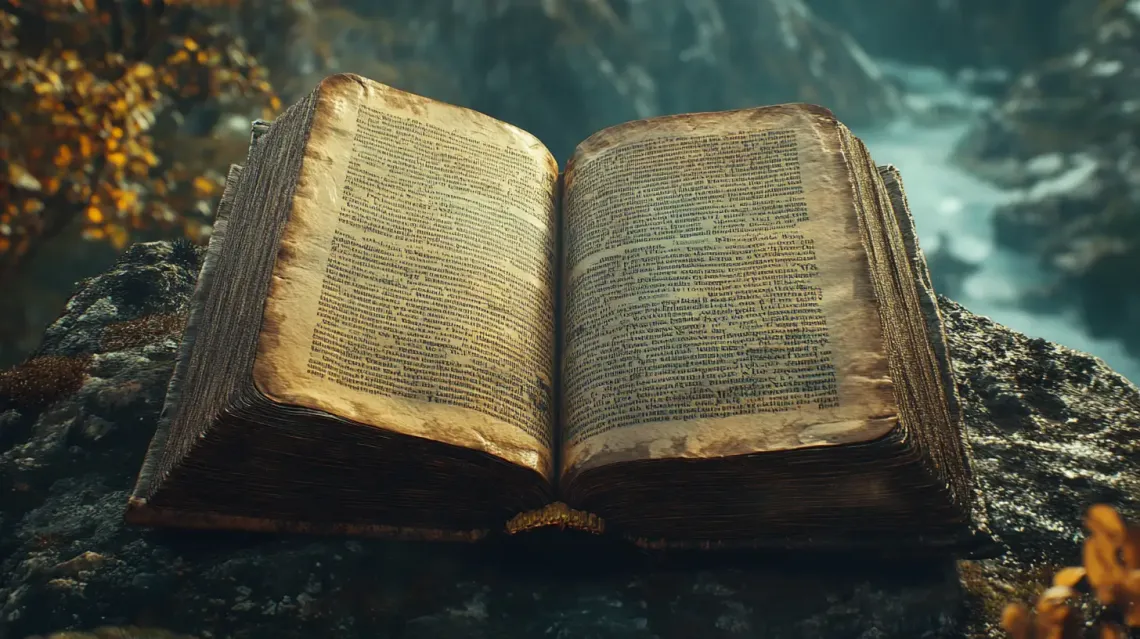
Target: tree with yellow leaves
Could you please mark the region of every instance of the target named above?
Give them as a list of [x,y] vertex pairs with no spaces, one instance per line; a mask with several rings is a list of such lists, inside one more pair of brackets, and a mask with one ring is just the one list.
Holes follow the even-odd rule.
[[209,227],[208,213],[223,181],[219,170],[194,170],[178,159],[178,125],[183,115],[196,108],[235,110],[265,109],[264,117],[281,108],[261,66],[215,18],[244,0],[0,0],[0,281],[14,274],[39,245],[63,233],[77,232],[90,239],[105,239],[121,249],[137,231],[158,226],[175,228],[195,240]]

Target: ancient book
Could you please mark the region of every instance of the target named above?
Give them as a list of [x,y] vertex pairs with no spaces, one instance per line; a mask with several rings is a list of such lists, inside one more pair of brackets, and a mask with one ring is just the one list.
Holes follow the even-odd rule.
[[796,104],[650,118],[610,127],[582,141],[562,170],[538,138],[481,113],[410,94],[354,75],[334,75],[272,123],[258,123],[245,164],[230,170],[164,409],[125,513],[129,522],[144,525],[472,540],[553,527],[610,535],[649,547],[946,548],[966,542],[982,524],[940,319],[898,172],[875,164],[862,143],[824,107]]

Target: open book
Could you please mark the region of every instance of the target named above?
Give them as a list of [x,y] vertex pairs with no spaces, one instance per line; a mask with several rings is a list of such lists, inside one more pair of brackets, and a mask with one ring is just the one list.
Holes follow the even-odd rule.
[[891,167],[876,169],[863,144],[824,108],[801,104],[653,118],[610,127],[581,142],[562,173],[548,150],[529,133],[477,112],[419,97],[352,75],[334,75],[256,137],[245,165],[231,170],[164,411],[128,506],[127,521],[144,525],[468,539],[553,525],[614,534],[651,546],[765,546],[954,545],[970,535],[979,517],[941,325],[898,175]]

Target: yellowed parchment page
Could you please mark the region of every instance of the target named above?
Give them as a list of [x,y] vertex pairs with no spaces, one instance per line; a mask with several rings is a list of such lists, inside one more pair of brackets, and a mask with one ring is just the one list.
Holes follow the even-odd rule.
[[657,118],[606,129],[580,145],[566,170],[563,208],[565,219],[564,453],[560,472],[571,474],[607,463],[658,458],[706,458],[866,441],[882,436],[897,424],[897,411],[867,261],[860,239],[852,182],[844,161],[834,119],[827,110],[802,104]]
[[273,274],[254,369],[255,386],[274,401],[326,411],[362,424],[483,451],[552,477],[553,290],[556,162],[535,137],[480,113],[411,95],[354,75],[336,75],[323,81],[291,212]]

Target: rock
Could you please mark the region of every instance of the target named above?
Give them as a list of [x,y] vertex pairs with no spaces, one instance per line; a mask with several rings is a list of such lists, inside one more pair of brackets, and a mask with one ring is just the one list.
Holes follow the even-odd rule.
[[165,243],[137,244],[113,270],[86,282],[45,338],[42,355],[91,356],[90,370],[82,388],[49,406],[18,415],[28,425],[0,453],[3,498],[0,544],[0,639],[67,631],[92,632],[84,637],[310,637],[403,636],[454,638],[509,636],[598,637],[924,637],[1001,636],[995,625],[1005,600],[1033,598],[1058,565],[1078,563],[1082,510],[1097,501],[1113,504],[1128,518],[1140,516],[1140,391],[1092,357],[1014,332],[941,298],[980,489],[987,495],[992,528],[1000,543],[990,559],[899,563],[838,557],[731,557],[704,563],[692,561],[655,569],[651,560],[604,547],[560,556],[492,546],[398,543],[370,540],[125,529],[121,524],[123,508],[158,415],[177,344],[172,336],[145,332],[133,343],[119,335],[111,352],[100,337],[109,326],[184,310],[197,262]]
[[565,161],[578,143],[602,127],[659,114],[730,109],[804,100],[828,106],[847,124],[881,123],[900,111],[898,97],[857,43],[840,28],[816,18],[802,0],[658,0],[598,0],[590,2],[510,0],[455,3],[450,0],[383,3],[354,0],[338,3],[338,8],[312,10],[299,22],[285,58],[294,65],[285,92],[291,99],[311,89],[325,74],[349,70],[409,91],[470,107],[519,126],[540,138],[560,161]]
[[[668,113],[717,110],[796,101],[817,102],[834,110],[849,125],[886,122],[901,108],[896,91],[883,80],[861,49],[841,28],[815,18],[801,0],[653,0],[542,0],[406,0],[252,1],[224,4],[231,18],[212,29],[235,29],[268,70],[274,86],[287,105],[314,88],[327,75],[346,70],[419,94],[476,109],[524,128],[539,137],[564,164],[577,144],[601,128],[629,120]],[[113,251],[102,243],[85,242],[54,248],[33,263],[24,283],[15,283],[12,296],[0,297],[0,366],[15,364],[30,351],[77,279],[101,270],[113,261]],[[244,157],[249,118],[210,109],[185,113],[181,133],[216,125],[203,144],[221,168]],[[188,158],[204,151],[187,148]],[[236,136],[230,122],[239,122]]]
[[843,26],[873,55],[936,67],[948,71],[997,68],[1021,70],[1067,50],[1089,31],[1096,8],[1074,0],[941,0],[937,2],[914,2],[907,0],[807,0],[808,5],[824,19]]
[[1140,355],[1140,281],[1134,275],[1140,271],[1140,127],[1140,11],[1134,3],[1121,3],[1103,11],[1094,33],[1070,53],[1025,72],[996,110],[976,125],[955,152],[956,162],[980,176],[1017,190],[1014,198],[995,212],[995,239],[999,245],[1035,257],[1056,282],[1033,302],[1039,306],[1047,304],[1060,311],[1076,310],[1093,337],[1120,339],[1133,355]]

